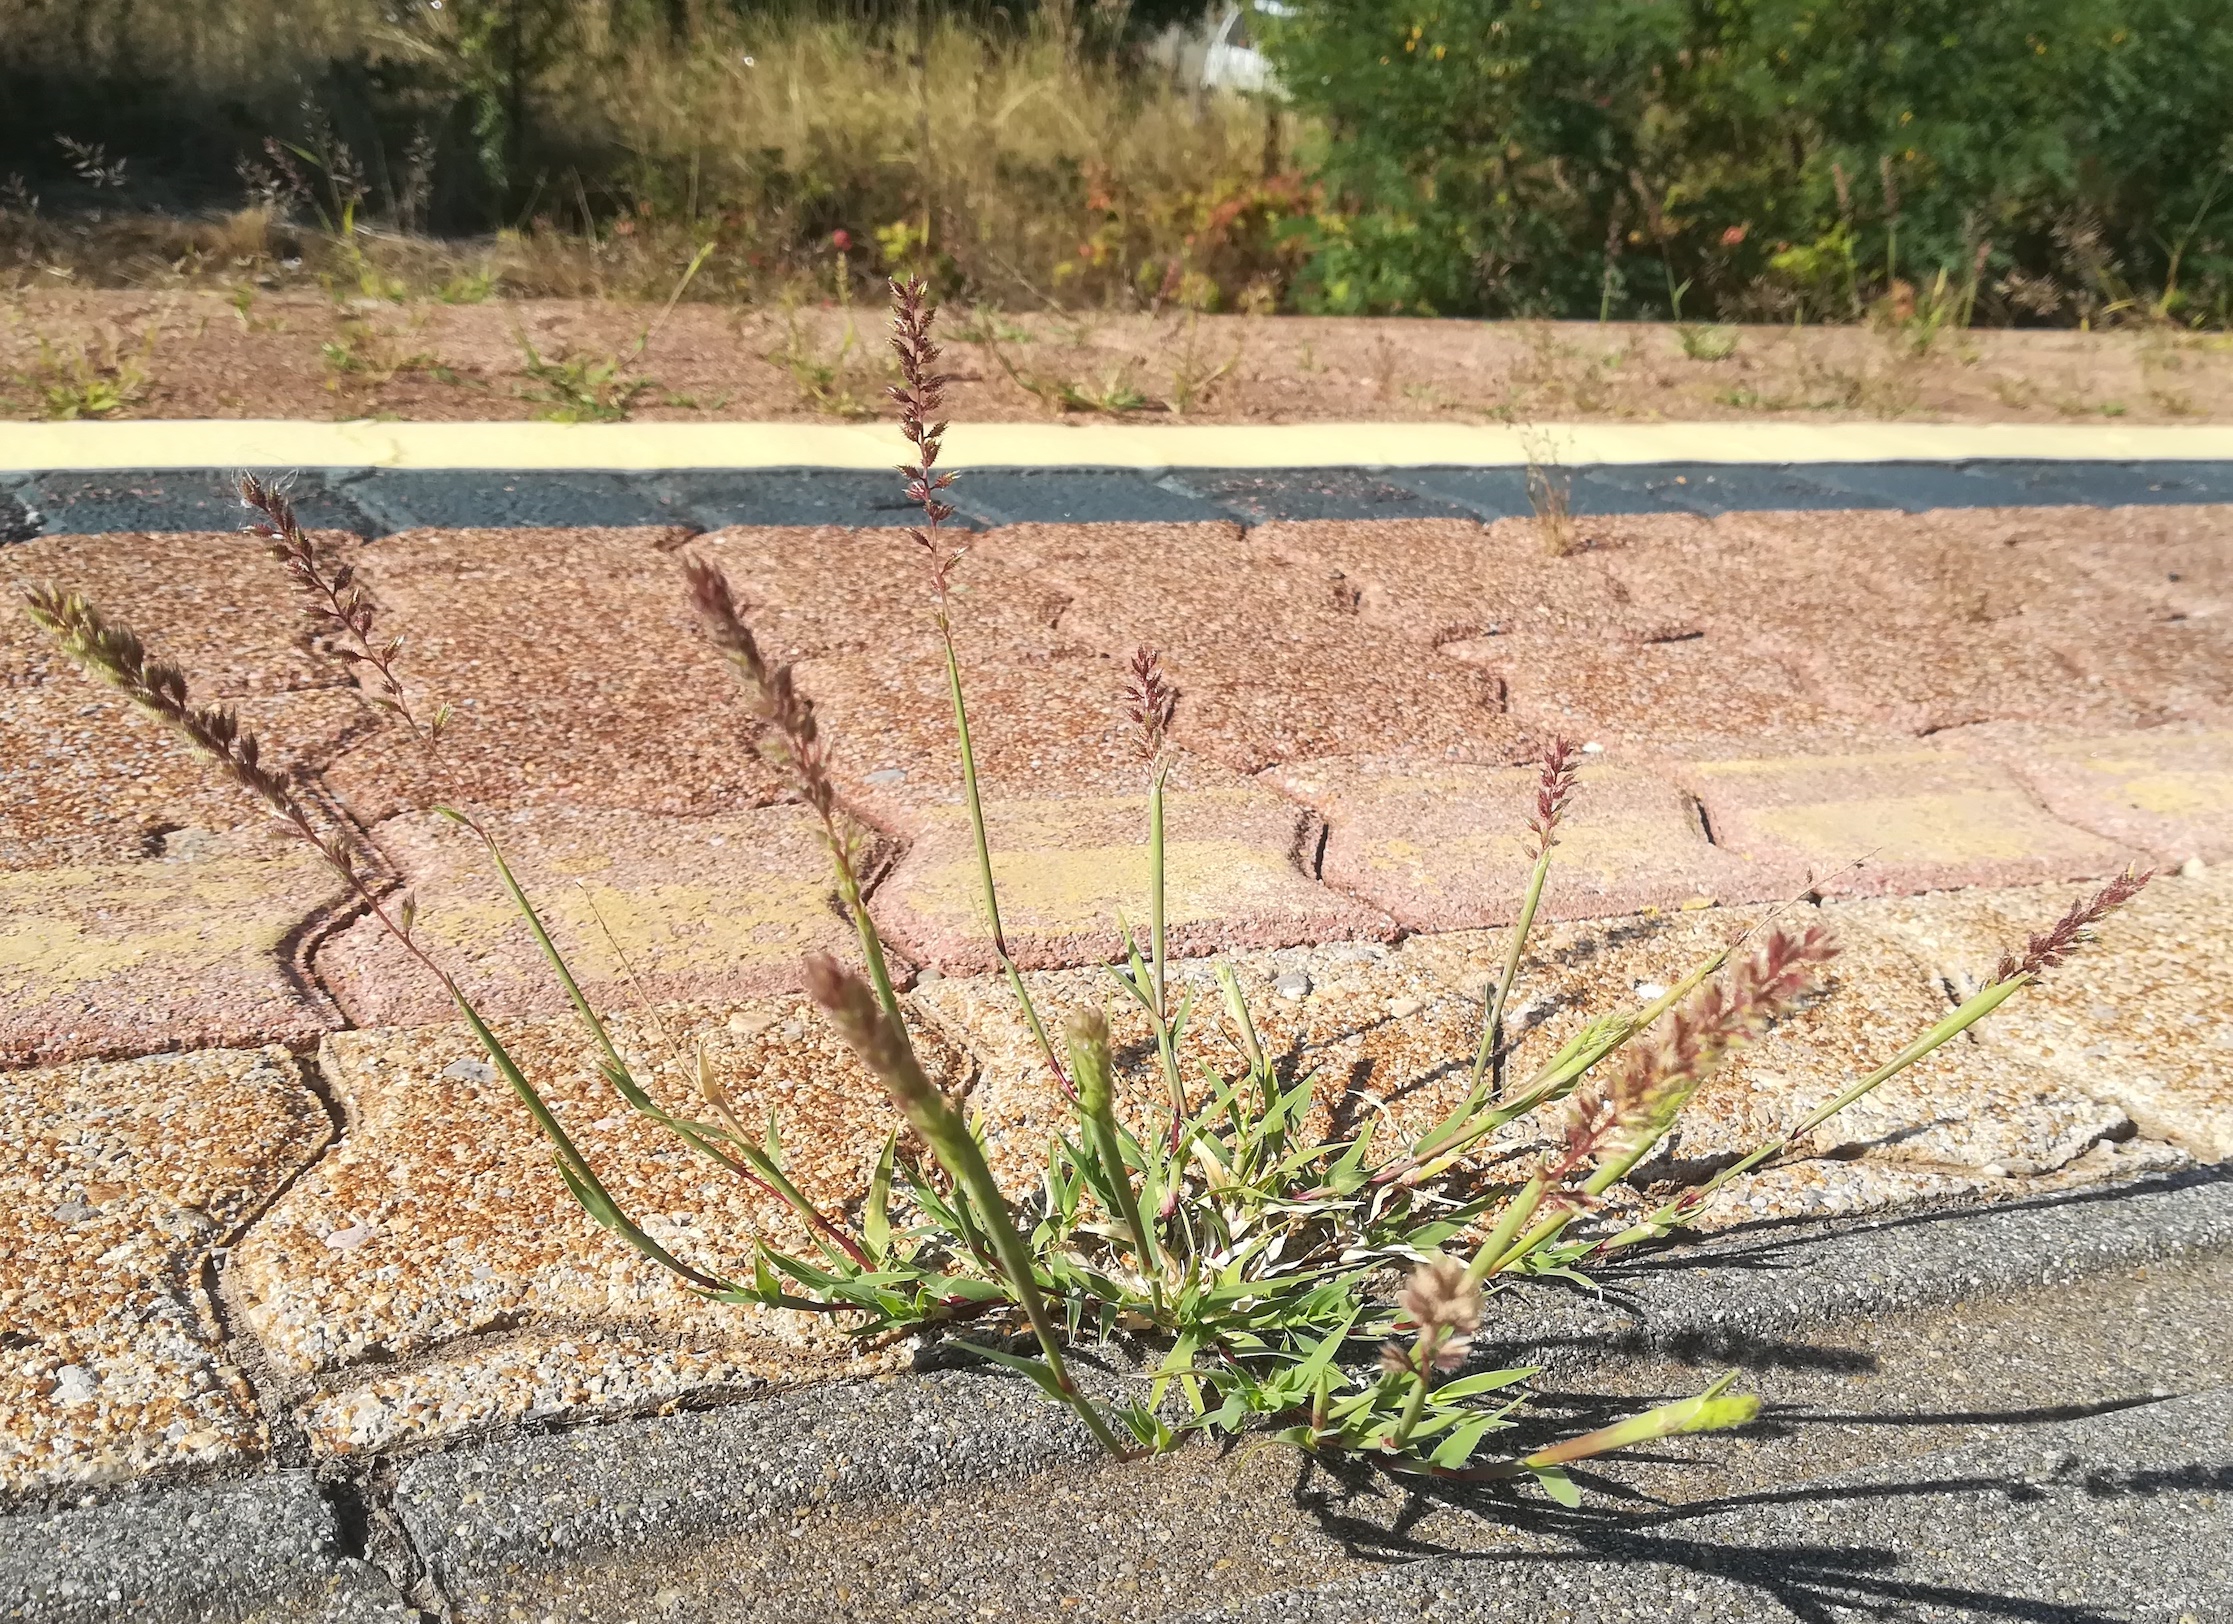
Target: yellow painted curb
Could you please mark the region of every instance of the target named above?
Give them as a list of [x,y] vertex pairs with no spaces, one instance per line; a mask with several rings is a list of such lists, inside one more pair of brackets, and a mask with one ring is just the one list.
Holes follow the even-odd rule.
[[[956,468],[1111,468],[1115,469],[1517,466],[1539,459],[1574,465],[1680,462],[1757,463],[1993,460],[2233,460],[2233,425],[2081,425],[1758,422],[1502,425],[1376,423],[1265,425],[1149,424],[1097,421],[953,425],[946,462]],[[895,424],[733,423],[350,422],[184,420],[0,424],[0,470],[21,471],[249,467],[469,469],[887,469],[907,451]]]

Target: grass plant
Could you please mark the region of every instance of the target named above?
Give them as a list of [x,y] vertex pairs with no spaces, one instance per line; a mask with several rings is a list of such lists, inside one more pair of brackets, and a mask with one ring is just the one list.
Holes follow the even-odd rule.
[[17,384],[28,393],[37,415],[50,420],[101,419],[124,413],[142,398],[149,382],[151,365],[163,332],[160,320],[152,320],[131,337],[111,332],[96,340],[74,339],[57,340],[43,333],[35,336],[35,352],[27,371],[17,375]]
[[[1107,1008],[1089,998],[1052,1021],[1038,1008],[1005,943],[950,602],[961,555],[948,541],[940,362],[928,292],[918,281],[894,288],[895,397],[914,458],[903,470],[945,671],[990,943],[1070,1121],[1050,1138],[1036,1190],[1008,1196],[988,1168],[982,1132],[921,1060],[888,954],[866,905],[859,838],[841,803],[815,707],[788,667],[769,660],[721,571],[701,558],[686,563],[686,588],[709,640],[735,670],[768,750],[816,820],[858,960],[813,959],[806,988],[906,1120],[881,1147],[857,1215],[819,1209],[786,1170],[778,1124],[747,1126],[702,1051],[693,1104],[654,1099],[580,987],[489,831],[462,812],[584,1026],[621,1101],[791,1217],[791,1242],[766,1229],[680,1255],[645,1231],[585,1157],[461,986],[413,938],[411,911],[366,879],[345,834],[321,824],[229,710],[193,704],[184,677],[76,594],[30,588],[25,606],[75,660],[172,728],[326,858],[373,917],[447,993],[548,1142],[560,1178],[592,1218],[703,1299],[825,1315],[861,1338],[924,1337],[1019,1374],[1070,1410],[1112,1456],[1152,1455],[1194,1438],[1254,1434],[1409,1475],[1532,1482],[1562,1504],[1579,1499],[1569,1466],[1653,1439],[1743,1425],[1759,1407],[1725,1375],[1692,1396],[1527,1453],[1499,1453],[1491,1441],[1515,1425],[1532,1368],[1473,1368],[1473,1346],[1489,1297],[1539,1276],[1585,1281],[1597,1265],[1696,1222],[1723,1186],[1799,1148],[1812,1130],[1971,1028],[2059,964],[2148,877],[2120,877],[2009,954],[1984,988],[1780,1134],[1704,1182],[1644,1212],[1617,1189],[1671,1130],[1705,1081],[1819,992],[1838,946],[1824,927],[1771,917],[1705,957],[1644,1008],[1601,1013],[1524,1076],[1507,1073],[1501,1026],[1578,783],[1571,746],[1546,748],[1528,827],[1536,854],[1519,920],[1486,1005],[1466,1096],[1421,1133],[1376,1118],[1332,1136],[1311,1127],[1321,1078],[1284,1067],[1231,965],[1215,966],[1216,1008],[1175,987],[1165,932],[1166,786],[1183,699],[1150,649],[1133,656],[1124,690],[1139,749],[1149,876],[1144,935],[1126,923],[1105,996],[1138,1008],[1155,1040],[1151,1084],[1130,1086],[1116,1063]],[[361,596],[301,538],[280,493],[249,486],[263,535],[373,700],[431,743]],[[1220,1038],[1223,1061],[1184,1063],[1190,1030]],[[1088,1382],[1080,1368],[1113,1353],[1118,1369]]]

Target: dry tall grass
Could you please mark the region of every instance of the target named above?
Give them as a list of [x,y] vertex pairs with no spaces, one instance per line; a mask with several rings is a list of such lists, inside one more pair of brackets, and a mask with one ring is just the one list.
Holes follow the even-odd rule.
[[[1090,60],[1074,65],[1045,33],[994,31],[948,18],[918,37],[815,11],[757,18],[699,15],[683,38],[637,24],[615,0],[546,0],[562,42],[526,87],[522,173],[508,178],[514,235],[494,250],[499,285],[518,292],[658,294],[697,241],[719,241],[698,293],[829,295],[840,275],[922,272],[951,290],[1012,304],[1262,306],[1276,297],[1284,270],[1274,227],[1304,204],[1301,186],[1279,168],[1261,104],[1189,90],[1161,71]],[[91,82],[110,76],[177,88],[202,105],[230,104],[284,139],[316,147],[321,120],[363,148],[376,128],[382,150],[350,154],[367,176],[369,222],[409,215],[397,193],[414,132],[448,130],[439,162],[455,174],[480,162],[467,138],[475,96],[490,97],[502,60],[457,31],[466,12],[361,0],[75,0],[0,0],[0,67]],[[335,76],[329,65],[357,61],[390,70],[407,87],[370,106],[304,106],[366,95],[378,75]],[[259,142],[235,126],[204,137],[253,159]],[[423,251],[369,241],[365,250],[404,266],[425,264]],[[298,224],[316,226],[321,197],[293,209]]]

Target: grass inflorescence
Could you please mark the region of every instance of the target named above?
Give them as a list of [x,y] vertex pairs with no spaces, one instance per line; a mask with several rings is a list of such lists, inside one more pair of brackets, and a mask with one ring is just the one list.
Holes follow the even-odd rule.
[[[654,1099],[609,1034],[488,831],[462,813],[594,1043],[605,1078],[626,1105],[793,1216],[789,1244],[761,1231],[682,1256],[648,1234],[589,1162],[458,983],[413,939],[411,914],[366,880],[345,837],[321,826],[229,711],[192,704],[182,675],[81,599],[48,587],[29,591],[28,610],[75,659],[177,731],[324,856],[374,917],[445,990],[550,1144],[559,1176],[592,1218],[703,1298],[828,1316],[863,1338],[922,1336],[1023,1375],[1068,1409],[1113,1456],[1169,1451],[1191,1437],[1258,1433],[1312,1453],[1362,1458],[1399,1473],[1532,1481],[1571,1504],[1570,1464],[1657,1438],[1742,1425],[1758,1408],[1726,1375],[1693,1396],[1525,1454],[1498,1454],[1491,1440],[1516,1424],[1532,1368],[1470,1368],[1487,1300],[1520,1280],[1583,1279],[1607,1260],[1694,1223],[1728,1182],[1795,1149],[1816,1127],[1961,1034],[2061,962],[2148,877],[2120,877],[2009,954],[1986,987],[1780,1134],[1699,1184],[1641,1214],[1615,1190],[1664,1141],[1707,1080],[1820,992],[1839,947],[1825,926],[1768,920],[1700,961],[1644,1008],[1599,1014],[1532,1071],[1513,1072],[1503,1021],[1569,810],[1586,791],[1572,745],[1548,743],[1524,826],[1535,857],[1501,969],[1485,999],[1466,1094],[1439,1122],[1413,1133],[1370,1115],[1351,1133],[1317,1128],[1318,1076],[1283,1069],[1283,1035],[1262,1031],[1236,971],[1218,963],[1210,983],[1174,976],[1165,927],[1166,787],[1184,698],[1150,648],[1130,660],[1122,698],[1138,743],[1149,876],[1144,931],[1126,923],[1104,997],[1134,1010],[1152,1038],[1152,1084],[1141,1094],[1120,1079],[1107,1006],[1090,999],[1050,1020],[1020,973],[1004,936],[954,619],[953,473],[942,467],[944,377],[926,288],[893,285],[894,397],[913,457],[900,471],[921,518],[912,533],[940,646],[990,947],[1069,1121],[1047,1141],[1036,1189],[1019,1200],[994,1181],[981,1128],[924,1062],[865,892],[861,846],[837,786],[819,716],[789,667],[768,657],[729,581],[703,558],[686,562],[686,589],[708,640],[737,673],[767,750],[817,821],[858,962],[818,956],[804,968],[807,991],[905,1118],[881,1148],[857,1212],[817,1207],[788,1172],[777,1125],[746,1125],[706,1053],[696,1056],[697,1100],[687,1107]],[[432,745],[393,669],[401,647],[374,637],[369,602],[301,533],[282,492],[250,480],[243,489],[264,538],[367,695]],[[1130,1374],[1081,1382],[1081,1361],[1113,1349]],[[1204,1062],[1189,1033],[1221,1037],[1225,1061]]]

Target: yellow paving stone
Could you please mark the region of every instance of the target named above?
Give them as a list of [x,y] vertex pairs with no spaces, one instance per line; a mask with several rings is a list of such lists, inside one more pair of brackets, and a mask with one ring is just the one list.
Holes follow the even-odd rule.
[[[1169,937],[1176,955],[1392,935],[1393,921],[1311,878],[1301,865],[1315,861],[1318,830],[1309,814],[1256,785],[1171,793],[1167,801],[1166,877]],[[1047,967],[1112,961],[1121,951],[1120,917],[1145,929],[1149,875],[1146,802],[1143,796],[1003,801],[985,807],[1004,930],[1013,956],[1024,967]],[[913,958],[950,972],[992,968],[976,856],[968,819],[959,807],[927,812],[923,832],[876,894],[872,911],[889,936]]]
[[228,1050],[0,1073],[0,1401],[0,1491],[23,1492],[61,1484],[109,1482],[166,1467],[231,1463],[263,1453],[267,1432],[246,1381],[221,1349],[219,1328],[200,1281],[209,1253],[326,1143],[331,1123],[291,1057],[282,1049]]
[[252,846],[242,853],[220,837],[184,831],[169,837],[172,858],[0,872],[0,1066],[211,1045],[308,1042],[340,1023],[331,1004],[304,975],[298,937],[305,926],[343,898],[340,883],[308,848]]
[[[1361,760],[1327,760],[1271,769],[1263,777],[1320,810],[1331,824],[1323,865],[1327,882],[1383,906],[1411,929],[1444,930],[1504,923],[1515,917],[1534,857],[1529,827],[1539,775],[1535,768]],[[1545,918],[1605,917],[1700,900],[1728,903],[1761,899],[1781,891],[1782,875],[1708,842],[1697,814],[1664,770],[1635,765],[1588,765],[1581,770],[1577,795],[1559,832],[1556,864],[1542,904]]]
[[[319,1063],[349,1123],[341,1143],[290,1190],[236,1250],[226,1286],[278,1367],[306,1374],[412,1357],[490,1331],[575,1335],[595,1330],[709,1339],[770,1376],[782,1362],[807,1373],[839,1369],[845,1339],[822,1319],[706,1303],[593,1222],[566,1191],[532,1122],[461,1022],[432,1027],[337,1033],[326,1040]],[[701,1044],[745,1122],[759,1128],[774,1113],[795,1179],[827,1211],[858,1200],[897,1113],[823,1020],[801,999],[615,1015],[611,1032],[653,1094],[675,1108],[700,1113],[690,1061]],[[792,1246],[801,1240],[785,1210],[627,1109],[598,1074],[594,1044],[572,1018],[501,1023],[499,1034],[625,1209],[665,1246],[713,1270],[740,1266],[755,1224]],[[453,1364],[464,1387],[500,1385],[505,1356],[492,1351],[493,1365]],[[962,1058],[928,1035],[925,1058],[942,1076],[967,1083]]]
[[1980,885],[2031,883],[2115,873],[2129,862],[2131,851],[2042,812],[2029,793],[2000,767],[1945,750],[1923,747],[1852,754],[1705,760],[1681,764],[1680,775],[1701,800],[1715,843],[1829,894],[1879,894]]
[[2005,764],[2055,816],[2097,835],[2140,850],[2174,866],[2196,856],[2212,862],[2233,858],[2233,732],[2170,728],[2069,737],[2032,730],[1975,729],[1962,743]]
[[[2127,1112],[2145,1135],[2175,1143],[2206,1163],[2233,1157],[2233,1009],[2228,1006],[2228,964],[2233,962],[2233,865],[2213,865],[2198,875],[2164,875],[2100,928],[2097,940],[2008,1003],[1982,1030],[1985,1049],[2032,1063]],[[2092,886],[2057,886],[1877,900],[1849,905],[1851,914],[1878,929],[1896,932],[1960,990],[1971,991],[1990,975],[2002,952],[2047,926]]]
[[[642,1001],[716,1001],[797,988],[808,953],[849,950],[855,933],[835,910],[830,864],[812,813],[784,805],[718,818],[664,818],[635,812],[539,807],[486,822],[583,988],[600,1007]],[[381,824],[373,833],[418,905],[414,939],[463,985],[485,1015],[544,1013],[567,1008],[564,992],[476,836],[435,813],[414,813]],[[441,1020],[452,1010],[439,985],[374,918],[359,921],[320,949],[315,968],[358,1025],[384,1025]],[[873,838],[863,842],[862,865],[873,876],[884,849]]]

